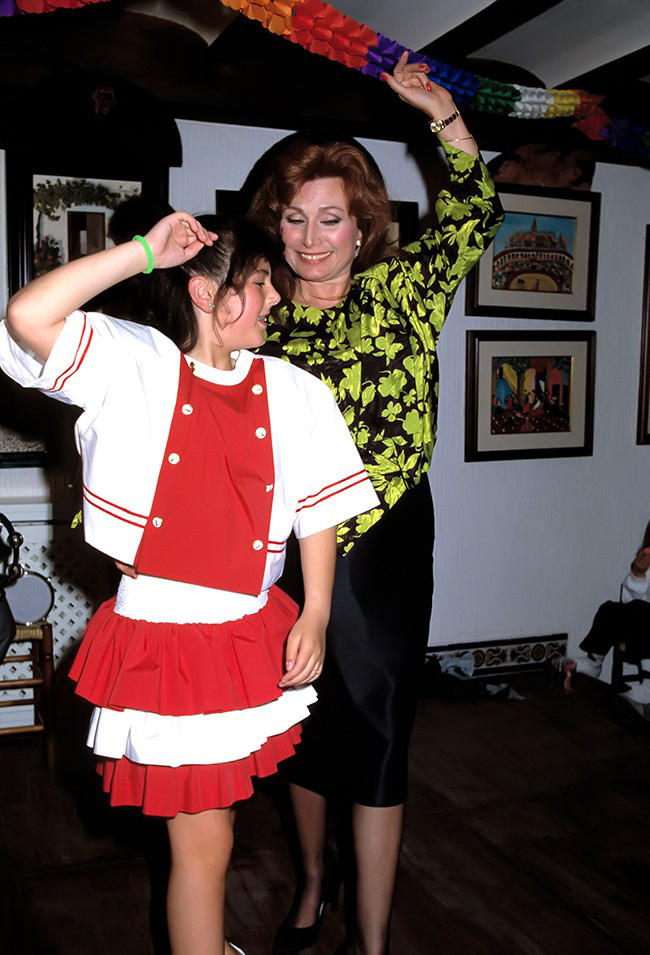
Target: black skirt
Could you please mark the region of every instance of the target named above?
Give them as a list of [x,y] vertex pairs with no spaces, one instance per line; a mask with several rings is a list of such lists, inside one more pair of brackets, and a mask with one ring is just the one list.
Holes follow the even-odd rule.
[[428,637],[433,588],[434,517],[429,483],[426,474],[418,486],[410,491],[359,540],[345,557],[338,557],[324,670],[316,685],[320,699],[303,727],[302,741],[293,757],[286,762],[282,772],[289,781],[327,797],[342,795],[363,806],[385,807],[404,803],[407,789],[408,747],[416,709]]

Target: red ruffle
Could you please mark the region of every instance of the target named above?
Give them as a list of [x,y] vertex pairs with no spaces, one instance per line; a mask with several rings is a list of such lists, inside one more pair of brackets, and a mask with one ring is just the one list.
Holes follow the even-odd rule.
[[224,624],[164,624],[130,619],[114,612],[115,599],[103,603],[90,622],[69,676],[77,682],[76,692],[97,706],[119,709],[129,708],[165,715],[177,716],[230,711],[258,706],[281,697],[278,683],[282,675],[285,640],[297,617],[298,609],[295,603],[277,587],[272,587],[266,606],[258,613]]
[[252,776],[262,777],[275,774],[279,762],[292,755],[301,735],[301,728],[299,724],[283,733],[271,738],[255,753],[236,761],[218,764],[171,767],[138,764],[124,757],[118,760],[103,760],[97,767],[103,778],[103,790],[109,794],[112,806],[138,805],[145,814],[173,818],[178,812],[195,813],[210,809],[225,808],[250,797],[253,791]]

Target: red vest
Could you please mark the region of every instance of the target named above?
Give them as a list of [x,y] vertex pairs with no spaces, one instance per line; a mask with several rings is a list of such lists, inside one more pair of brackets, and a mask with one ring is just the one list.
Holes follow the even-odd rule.
[[261,591],[266,561],[275,475],[264,361],[254,360],[245,380],[235,385],[217,384],[195,377],[182,355],[177,399],[153,503],[135,561],[138,573],[229,591],[256,595]]

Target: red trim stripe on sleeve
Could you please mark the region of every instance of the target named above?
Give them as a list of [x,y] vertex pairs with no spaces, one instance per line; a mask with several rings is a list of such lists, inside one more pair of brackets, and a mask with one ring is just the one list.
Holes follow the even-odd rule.
[[82,353],[81,351],[84,341],[84,337],[88,327],[87,315],[84,312],[84,322],[81,333],[79,342],[72,363],[59,375],[50,391],[55,392],[61,391],[66,383],[79,369],[82,365],[93,337],[93,329],[90,328],[88,339]]
[[370,480],[368,474],[364,469],[341,480],[332,484],[326,486],[316,493],[308,496],[300,500],[296,509],[297,514],[304,509],[310,508],[329,499],[330,498],[360,484]]

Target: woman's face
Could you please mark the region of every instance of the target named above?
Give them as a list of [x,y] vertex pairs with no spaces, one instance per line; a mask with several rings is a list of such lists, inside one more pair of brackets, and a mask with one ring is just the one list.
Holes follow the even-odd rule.
[[343,180],[339,178],[319,178],[304,184],[295,194],[290,205],[284,208],[281,219],[280,232],[284,247],[285,259],[299,278],[307,282],[328,282],[349,278],[358,240],[362,237],[355,218],[350,213]]

